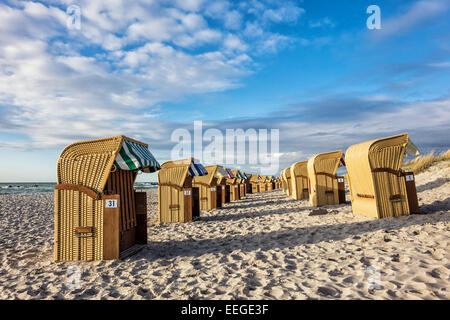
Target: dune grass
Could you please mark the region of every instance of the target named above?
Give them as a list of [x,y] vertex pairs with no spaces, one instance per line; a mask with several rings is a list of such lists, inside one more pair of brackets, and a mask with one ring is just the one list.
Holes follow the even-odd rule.
[[406,171],[411,171],[415,173],[413,174],[417,174],[424,171],[430,167],[434,164],[443,161],[450,160],[450,149],[445,152],[441,154],[437,155],[436,155],[432,152],[428,154],[421,156],[418,157],[408,162],[404,163],[402,168]]

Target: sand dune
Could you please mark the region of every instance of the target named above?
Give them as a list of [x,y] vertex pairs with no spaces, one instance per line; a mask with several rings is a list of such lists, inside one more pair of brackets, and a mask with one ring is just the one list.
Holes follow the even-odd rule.
[[[153,224],[148,226],[149,244],[140,253],[122,261],[110,261],[59,263],[53,263],[53,194],[21,195],[0,195],[0,299],[239,299],[450,299],[449,229],[450,225],[450,161],[438,164],[416,177],[419,200],[423,214],[380,220],[353,215],[350,203],[324,207],[327,211],[315,216],[307,201],[295,201],[286,197],[281,191],[273,191],[249,196],[238,202],[227,204],[224,208],[202,213],[201,220],[185,224]],[[69,266],[79,266],[81,273],[80,289],[66,287]],[[156,191],[148,191],[149,220],[156,219]]]

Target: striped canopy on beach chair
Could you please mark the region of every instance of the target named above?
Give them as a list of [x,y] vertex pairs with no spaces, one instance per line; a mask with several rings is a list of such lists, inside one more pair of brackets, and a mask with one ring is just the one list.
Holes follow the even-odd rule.
[[163,169],[180,168],[187,168],[187,172],[191,177],[207,175],[208,173],[204,166],[200,164],[198,160],[193,158],[187,158],[185,159],[168,161],[163,164]]
[[237,170],[232,170],[233,175],[234,173],[235,178],[240,179],[245,179],[245,176],[243,175],[241,171]]
[[227,171],[228,179],[232,179],[236,178],[231,169],[225,168],[226,173]]
[[161,168],[158,162],[148,149],[148,148],[141,144],[130,140],[124,139],[122,146],[119,152],[118,152],[114,161],[114,165],[118,168],[125,170],[141,170],[145,172],[155,172]]
[[224,178],[228,178],[228,174],[224,169],[222,166],[217,166],[216,173],[215,173],[217,178],[219,179]]

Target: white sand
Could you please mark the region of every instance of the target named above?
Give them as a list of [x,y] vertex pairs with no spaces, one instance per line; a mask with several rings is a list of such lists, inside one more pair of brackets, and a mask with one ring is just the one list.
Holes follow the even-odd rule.
[[[149,245],[139,253],[123,261],[107,261],[68,263],[53,263],[53,194],[0,196],[0,299],[172,299],[396,299],[450,299],[449,227],[450,215],[450,162],[444,162],[416,177],[422,214],[405,217],[379,220],[353,215],[350,204],[326,207],[327,215],[308,216],[312,210],[307,201],[291,201],[280,191],[249,195],[246,199],[229,204],[224,208],[202,213],[200,221],[184,224],[149,225]],[[70,289],[66,286],[67,268],[75,265],[81,269],[80,289]],[[156,217],[156,195],[154,191],[148,194],[150,221]],[[371,282],[376,288],[368,288]]]

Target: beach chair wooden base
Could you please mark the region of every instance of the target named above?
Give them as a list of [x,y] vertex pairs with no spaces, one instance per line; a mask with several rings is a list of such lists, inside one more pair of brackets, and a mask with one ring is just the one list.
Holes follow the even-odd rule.
[[411,214],[419,214],[420,212],[418,201],[417,192],[415,182],[414,173],[412,172],[406,172],[404,173],[405,179],[406,191],[408,200],[408,204],[410,211]]
[[246,193],[246,194],[250,194],[254,193],[252,191],[252,185],[249,183],[245,183]]
[[217,185],[216,188],[216,208],[221,208],[222,206],[222,202],[223,198],[222,193],[223,195],[223,190],[221,185]]
[[345,186],[344,178],[343,176],[339,176],[337,177],[338,181],[338,190],[339,204],[346,203]]
[[195,219],[200,217],[200,210],[199,189],[195,187],[193,187],[192,190],[192,219]]
[[234,185],[229,185],[230,189],[230,201],[236,201],[240,200],[239,195],[239,186],[236,184],[232,184]]
[[245,186],[244,184],[240,184],[239,187],[239,197],[240,199],[244,197],[245,197],[246,193],[245,192]]
[[231,201],[230,198],[231,190],[230,192],[231,188],[230,185],[225,185],[225,199],[224,203],[229,203]]

